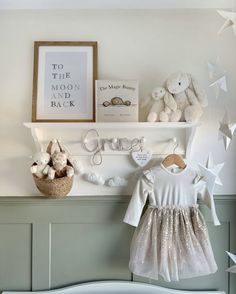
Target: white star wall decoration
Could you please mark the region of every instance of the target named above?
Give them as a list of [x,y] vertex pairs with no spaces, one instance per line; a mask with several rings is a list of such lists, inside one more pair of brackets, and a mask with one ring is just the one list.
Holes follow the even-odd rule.
[[206,186],[207,190],[210,195],[213,195],[214,188],[216,184],[221,186],[223,185],[222,182],[219,177],[219,174],[224,165],[224,163],[222,163],[215,165],[213,161],[213,159],[210,153],[209,153],[207,161],[205,166],[199,164],[200,171],[204,181],[206,182]]
[[209,87],[211,87],[215,86],[216,88],[216,98],[218,98],[220,93],[220,90],[224,90],[222,91],[226,92],[228,91],[227,86],[226,78],[227,77],[223,76],[221,77],[209,85]]
[[221,66],[221,64],[219,56],[217,57],[215,62],[208,62],[208,70],[210,79],[219,78],[219,77],[224,75],[226,73],[225,69]]
[[223,10],[217,10],[217,11],[225,20],[225,21],[221,28],[219,29],[218,34],[220,34],[226,30],[227,28],[232,27],[235,34],[236,36],[236,12],[229,11]]
[[219,138],[223,140],[225,148],[225,150],[227,150],[229,146],[232,139],[233,139],[233,135],[236,128],[236,123],[231,123],[229,117],[228,112],[226,111],[222,120],[220,123],[219,132]]
[[[233,262],[236,264],[236,255],[233,254],[227,251],[226,252]],[[232,266],[226,270],[227,272],[236,273],[236,265]]]
[[221,67],[220,62],[219,57],[218,57],[215,63],[208,62],[208,66],[209,76],[211,80],[209,87],[214,87],[216,92],[216,98],[217,100],[220,94],[220,91],[228,92],[226,76],[225,77],[226,71]]

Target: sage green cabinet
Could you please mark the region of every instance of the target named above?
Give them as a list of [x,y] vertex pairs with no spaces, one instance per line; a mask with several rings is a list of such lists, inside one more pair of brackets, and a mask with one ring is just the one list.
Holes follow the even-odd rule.
[[191,289],[195,290],[212,289],[223,290],[229,294],[236,294],[236,275],[229,274],[224,270],[230,265],[225,250],[236,252],[236,235],[235,231],[236,223],[236,196],[216,196],[216,202],[217,210],[222,223],[218,228],[211,224],[209,210],[204,206],[200,207],[206,219],[213,248],[219,269],[214,275],[185,280],[173,283],[167,283],[161,280],[155,281],[133,276],[128,270],[129,248],[134,229],[122,222],[130,197],[120,196],[100,197],[70,197],[59,200],[51,200],[40,197],[0,197],[0,289],[5,290],[41,290],[61,287],[87,281],[113,279],[142,281],[176,289]]

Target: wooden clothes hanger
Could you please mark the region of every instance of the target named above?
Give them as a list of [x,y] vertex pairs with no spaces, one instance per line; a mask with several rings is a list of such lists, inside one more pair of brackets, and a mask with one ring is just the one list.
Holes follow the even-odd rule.
[[173,165],[177,165],[178,167],[183,169],[186,168],[186,164],[183,159],[182,156],[174,153],[177,147],[178,147],[178,143],[177,143],[174,149],[172,154],[167,155],[162,162],[163,166],[166,168]]
[[183,159],[180,155],[176,154],[172,153],[174,154],[169,154],[162,162],[163,166],[167,168],[168,167],[174,165],[174,164],[183,169],[187,166],[186,165]]

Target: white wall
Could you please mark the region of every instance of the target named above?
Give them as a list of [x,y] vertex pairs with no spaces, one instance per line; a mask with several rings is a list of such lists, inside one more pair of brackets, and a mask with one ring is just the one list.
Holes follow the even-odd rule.
[[[216,194],[229,194],[236,193],[236,155],[235,150],[236,138],[225,153],[222,142],[218,141],[218,122],[222,118],[225,106],[229,109],[232,119],[236,122],[236,82],[236,61],[235,57],[236,39],[230,29],[221,36],[217,36],[217,31],[224,20],[213,10],[144,10],[136,11],[132,10],[90,11],[63,10],[59,11],[0,11],[0,77],[1,101],[0,114],[1,157],[0,196],[30,196],[36,193],[29,171],[30,160],[26,157],[34,151],[32,139],[29,131],[22,126],[23,122],[31,120],[32,67],[33,61],[33,40],[87,40],[98,41],[98,73],[99,79],[138,79],[140,83],[140,98],[145,97],[154,86],[162,84],[164,80],[169,74],[178,70],[188,71],[194,74],[207,91],[209,100],[209,106],[202,120],[202,125],[198,130],[195,141],[192,159],[196,162],[204,162],[210,150],[217,162],[225,161],[225,166],[221,174],[224,186],[216,189]],[[213,61],[219,54],[227,72],[229,87],[229,93],[215,100],[214,93],[208,86],[208,76],[206,63],[209,59]]]

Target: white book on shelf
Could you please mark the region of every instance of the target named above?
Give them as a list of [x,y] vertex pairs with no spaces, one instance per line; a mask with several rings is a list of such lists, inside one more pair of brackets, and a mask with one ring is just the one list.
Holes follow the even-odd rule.
[[96,80],[96,101],[97,109],[96,122],[138,122],[138,80]]

